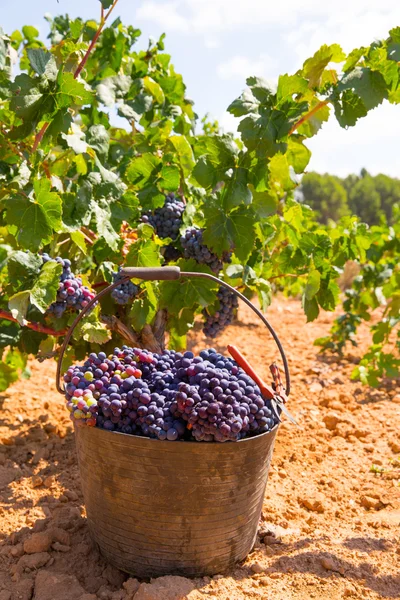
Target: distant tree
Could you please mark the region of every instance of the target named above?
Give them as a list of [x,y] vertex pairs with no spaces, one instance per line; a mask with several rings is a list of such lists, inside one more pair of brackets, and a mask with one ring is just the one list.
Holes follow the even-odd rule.
[[393,204],[400,204],[400,180],[388,176],[383,174],[378,174],[374,179],[375,188],[380,197],[380,203],[381,209],[385,214],[388,222],[391,222],[393,215]]
[[378,224],[382,213],[381,208],[381,198],[376,188],[374,179],[372,176],[365,172],[349,191],[348,197],[349,205],[351,212],[359,217],[363,221],[371,225]]
[[303,201],[316,211],[321,222],[326,224],[329,219],[336,221],[349,213],[346,190],[338,177],[327,174],[319,174],[315,172],[311,172],[304,175],[302,182],[302,192],[304,199]]

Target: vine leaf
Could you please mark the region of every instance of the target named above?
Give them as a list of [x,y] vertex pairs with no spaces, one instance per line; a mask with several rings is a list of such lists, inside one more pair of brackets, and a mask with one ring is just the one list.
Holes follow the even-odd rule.
[[25,319],[28,309],[30,297],[30,291],[26,290],[17,293],[10,297],[8,304],[10,310],[12,315],[18,322],[22,326],[26,323]]
[[56,193],[51,191],[51,183],[46,179],[41,179],[34,182],[35,199],[19,195],[11,198],[6,202],[7,214],[7,220],[10,225],[17,226],[16,237],[20,245],[25,248],[33,251],[37,251],[44,245],[50,242],[54,231],[58,231],[61,227],[61,201],[60,196]]
[[54,261],[49,261],[43,265],[39,276],[30,292],[30,301],[40,312],[45,313],[48,308],[56,299],[60,279],[59,279],[62,272],[62,265]]

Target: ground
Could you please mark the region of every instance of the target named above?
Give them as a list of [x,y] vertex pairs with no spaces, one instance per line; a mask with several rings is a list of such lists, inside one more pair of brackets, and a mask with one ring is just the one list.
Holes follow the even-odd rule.
[[[57,394],[54,384],[55,368],[52,363],[31,363],[32,378],[18,382],[1,396],[0,451],[0,600],[166,600],[215,598],[219,600],[256,598],[276,600],[399,598],[400,591],[400,395],[395,382],[388,382],[380,390],[372,390],[350,380],[350,374],[368,340],[367,330],[361,330],[359,338],[360,346],[342,359],[320,356],[312,341],[328,332],[333,316],[325,313],[314,323],[306,325],[299,303],[293,300],[276,299],[267,313],[286,346],[293,379],[289,408],[300,424],[300,428],[284,422],[278,433],[256,546],[245,562],[231,572],[196,580],[168,577],[148,582],[140,582],[107,565],[91,542],[87,529],[71,424],[61,396]],[[269,334],[246,307],[240,312],[240,320],[213,344],[222,352],[232,340],[266,377],[268,366],[277,355]],[[200,332],[194,331],[189,346],[197,351],[205,344]]]

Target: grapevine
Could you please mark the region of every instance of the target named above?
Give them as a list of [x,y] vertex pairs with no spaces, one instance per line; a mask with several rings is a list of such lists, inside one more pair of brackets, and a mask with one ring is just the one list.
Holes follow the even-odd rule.
[[[1,129],[0,174],[2,181],[0,201],[0,392],[13,382],[29,355],[58,356],[61,335],[96,288],[111,282],[121,266],[158,267],[172,262],[185,270],[218,274],[267,309],[275,290],[300,297],[308,321],[316,319],[321,310],[333,311],[342,299],[338,281],[348,260],[359,263],[361,280],[345,293],[344,315],[323,347],[345,351],[347,342],[352,342],[360,322],[371,318],[364,299],[369,298],[382,317],[373,327],[371,348],[353,375],[375,385],[382,376],[398,377],[399,273],[398,224],[394,208],[390,223],[369,227],[354,216],[345,216],[333,226],[318,223],[315,213],[306,205],[296,201],[294,192],[311,158],[307,143],[332,115],[343,128],[351,127],[384,102],[400,103],[400,28],[393,28],[385,39],[345,54],[337,44],[324,45],[293,74],[280,76],[275,86],[256,76],[247,78],[245,91],[228,106],[229,113],[238,118],[237,133],[225,134],[204,119],[202,129],[181,75],[176,73],[163,36],[140,51],[135,46],[141,31],[109,18],[119,5],[116,0],[100,10],[100,21],[56,17],[50,21],[50,45],[43,44],[35,27],[0,35],[0,113]],[[125,343],[165,357],[165,332],[172,352],[184,351],[186,336],[198,316],[207,313],[207,332],[213,335],[222,329],[215,311],[221,304],[218,286],[211,280],[144,282],[138,295],[135,282],[124,285],[118,300],[131,302],[122,310],[112,298],[102,298],[82,323],[71,341],[70,360],[101,352],[108,356]],[[199,421],[193,423],[192,435],[211,436]],[[108,118],[115,110],[127,126],[115,127]],[[226,324],[236,308],[232,302],[225,319]],[[62,255],[64,263],[41,258]]]

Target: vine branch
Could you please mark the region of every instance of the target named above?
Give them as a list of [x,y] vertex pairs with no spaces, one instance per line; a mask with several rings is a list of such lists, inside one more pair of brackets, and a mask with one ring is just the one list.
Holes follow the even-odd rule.
[[[77,79],[84,67],[102,31],[105,24],[111,13],[117,4],[118,0],[114,0],[114,1],[107,13],[104,16],[104,11],[102,8],[101,16],[101,20],[98,29],[95,34],[86,52],[76,70],[74,74],[74,78]],[[32,149],[33,154],[37,149],[42,140],[45,133],[50,124],[49,122],[45,122],[39,132],[36,135]]]
[[323,100],[325,101],[320,101],[314,108],[307,113],[296,123],[293,126],[289,132],[289,136],[293,134],[301,125],[307,121],[322,108],[327,105],[329,104],[329,100]]
[[[66,330],[57,331],[40,323],[34,322],[26,322],[23,326],[34,331],[56,337],[60,337],[66,335]],[[12,314],[4,310],[0,310],[0,319],[6,320],[18,323],[18,320],[12,316]]]

